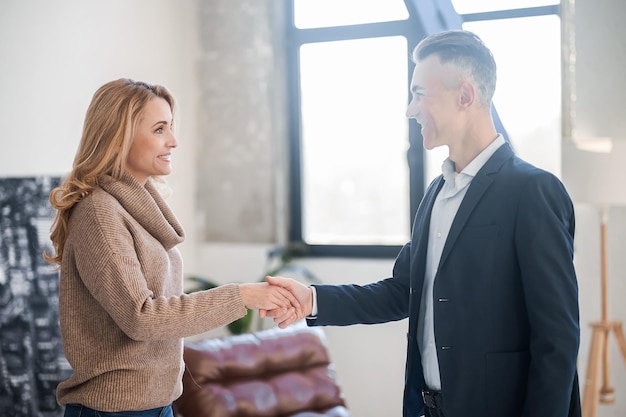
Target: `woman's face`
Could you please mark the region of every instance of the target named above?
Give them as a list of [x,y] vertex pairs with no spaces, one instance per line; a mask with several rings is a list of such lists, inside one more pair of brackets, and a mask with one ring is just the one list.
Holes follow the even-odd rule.
[[144,185],[149,177],[159,175],[168,175],[171,171],[171,150],[179,145],[173,131],[173,120],[170,106],[166,100],[159,97],[155,97],[147,103],[137,127],[125,165],[125,170]]

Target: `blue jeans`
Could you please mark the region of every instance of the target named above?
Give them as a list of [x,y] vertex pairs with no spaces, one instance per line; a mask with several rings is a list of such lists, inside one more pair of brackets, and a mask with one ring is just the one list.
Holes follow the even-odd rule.
[[65,410],[64,417],[173,417],[173,413],[171,405],[148,410],[134,411],[106,412],[97,411],[79,404],[67,404]]

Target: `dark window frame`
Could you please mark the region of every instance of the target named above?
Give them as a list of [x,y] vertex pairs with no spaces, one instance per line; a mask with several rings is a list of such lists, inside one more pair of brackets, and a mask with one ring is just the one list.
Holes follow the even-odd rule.
[[[413,48],[425,34],[423,24],[420,20],[414,0],[404,1],[410,16],[405,20],[330,27],[301,29],[294,26],[294,0],[285,0],[286,21],[287,95],[289,112],[288,118],[289,160],[289,205],[288,238],[291,246],[296,247],[295,256],[362,258],[395,258],[401,249],[401,245],[315,245],[304,242],[302,230],[301,147],[300,79],[299,52],[301,45],[310,43],[395,36],[401,36],[407,39],[407,53],[410,57]],[[420,130],[416,123],[409,123],[408,128],[409,147],[407,151],[407,160],[409,171],[410,226],[412,230],[415,215],[425,190],[424,152]],[[462,22],[470,22],[560,14],[560,5],[534,7],[474,13],[460,15]],[[414,64],[409,58],[408,63],[407,96],[407,105],[410,99],[409,90]],[[497,113],[495,113],[496,124],[500,124]]]

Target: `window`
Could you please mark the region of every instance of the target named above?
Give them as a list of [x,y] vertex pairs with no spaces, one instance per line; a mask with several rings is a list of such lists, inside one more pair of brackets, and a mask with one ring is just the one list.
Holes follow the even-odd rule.
[[409,126],[405,114],[408,98],[410,59],[408,12],[402,0],[294,0],[292,12],[291,44],[292,104],[300,110],[293,113],[291,131],[293,150],[291,240],[305,242],[312,254],[351,256],[395,256],[399,248],[410,238],[409,168],[407,161]]
[[[558,0],[440,0],[442,7],[434,16],[419,16],[419,0],[286,0],[288,18],[291,164],[290,173],[290,242],[304,242],[310,255],[341,256],[394,257],[410,236],[412,219],[427,184],[440,173],[441,162],[447,155],[447,148],[424,153],[418,126],[406,120],[405,113],[409,98],[409,84],[413,66],[410,60],[412,48],[438,24],[460,24],[481,36],[496,56],[499,77],[494,103],[514,149],[523,158],[558,175],[560,168],[560,28]],[[441,9],[453,15],[453,19],[441,18]]]
[[[493,102],[515,151],[524,160],[560,176],[561,110],[561,28],[558,0],[452,0],[454,7],[464,20],[463,28],[472,31],[482,38],[493,52],[498,68],[498,80]],[[440,173],[441,162],[445,157],[446,149],[427,152],[427,181]]]
[[404,37],[397,36],[305,44],[300,49],[302,128],[302,199],[304,204],[302,231],[304,241],[313,244],[383,244],[400,245],[407,241],[410,227],[408,193],[408,167],[406,163],[408,124],[404,116],[406,105],[406,82],[408,75],[407,41]]
[[399,0],[294,0],[294,22],[296,27],[301,29],[352,25],[368,23],[384,22],[408,19],[408,13],[403,1]]
[[[501,11],[519,9],[524,9],[527,11],[533,8],[539,8],[545,6],[552,6],[557,5],[561,2],[558,0],[452,0],[453,5],[457,13],[466,16],[473,13],[488,12]],[[545,14],[547,10],[537,10],[540,14]],[[550,8],[549,13],[556,11]]]

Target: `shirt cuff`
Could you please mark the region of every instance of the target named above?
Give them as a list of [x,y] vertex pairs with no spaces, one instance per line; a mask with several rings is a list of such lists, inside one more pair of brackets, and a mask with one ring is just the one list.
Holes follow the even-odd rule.
[[310,286],[310,287],[312,291],[312,298],[313,300],[312,311],[308,318],[316,318],[318,313],[317,299],[317,295],[315,286]]

